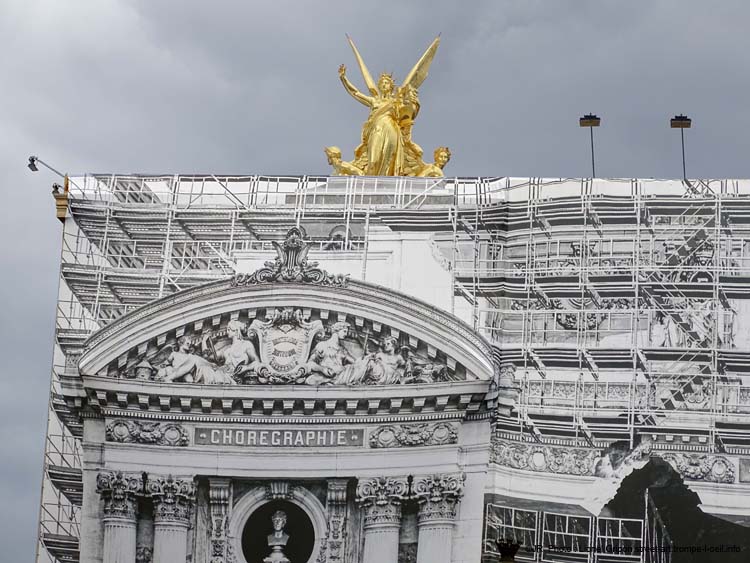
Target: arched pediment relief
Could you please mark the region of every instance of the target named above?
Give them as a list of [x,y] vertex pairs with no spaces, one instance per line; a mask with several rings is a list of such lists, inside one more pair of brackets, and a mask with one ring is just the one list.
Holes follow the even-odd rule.
[[254,274],[244,275],[181,292],[133,311],[90,337],[79,363],[79,373],[159,382],[232,385],[371,385],[422,384],[491,379],[494,372],[491,349],[484,339],[456,317],[414,298],[379,286],[334,276],[306,262],[305,253],[295,245],[295,261],[286,263],[282,245],[278,244],[279,257]]

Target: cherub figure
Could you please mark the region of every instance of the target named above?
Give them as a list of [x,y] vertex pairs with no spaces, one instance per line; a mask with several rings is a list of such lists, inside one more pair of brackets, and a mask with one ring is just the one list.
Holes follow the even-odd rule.
[[362,170],[350,162],[343,161],[341,149],[336,146],[331,146],[323,148],[327,158],[328,164],[332,166],[334,170],[334,175],[339,176],[361,176],[364,174]]
[[450,159],[451,157],[451,153],[448,147],[437,147],[434,152],[434,164],[426,164],[416,176],[423,177],[444,177],[443,169]]
[[192,344],[190,337],[182,336],[177,341],[178,349],[170,354],[167,360],[157,371],[157,379],[166,382],[172,382],[180,380],[186,383],[221,384],[235,384],[234,380],[227,374],[218,369],[210,362],[204,358],[191,352]]

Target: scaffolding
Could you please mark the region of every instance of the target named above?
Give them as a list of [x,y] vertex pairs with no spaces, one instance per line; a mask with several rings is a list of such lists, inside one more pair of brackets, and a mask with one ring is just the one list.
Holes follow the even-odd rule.
[[750,387],[742,381],[750,367],[750,345],[738,341],[739,326],[750,318],[743,305],[750,276],[750,181],[555,180],[504,178],[456,178],[452,179],[195,175],[127,176],[95,174],[72,178],[62,240],[61,269],[37,561],[76,561],[78,557],[78,519],[82,490],[80,454],[81,422],[59,392],[59,378],[75,367],[75,356],[85,339],[94,331],[138,307],[175,292],[229,276],[236,270],[239,255],[273,253],[271,241],[282,239],[289,227],[304,226],[315,249],[361,255],[363,278],[373,232],[381,242],[408,232],[428,233],[437,257],[448,264],[451,299],[443,306],[469,322],[494,345],[498,363],[514,367],[520,388],[516,408],[496,422],[496,433],[505,439],[601,447],[618,440],[634,442],[642,435],[682,437],[672,447],[693,451],[750,453]]

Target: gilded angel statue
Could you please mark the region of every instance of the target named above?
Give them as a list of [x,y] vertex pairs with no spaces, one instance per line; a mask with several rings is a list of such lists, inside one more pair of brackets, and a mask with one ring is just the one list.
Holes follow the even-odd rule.
[[[347,37],[367,87],[367,94],[358,90],[347,77],[345,64],[339,67],[339,76],[346,91],[355,99],[369,108],[370,113],[362,128],[361,143],[355,150],[354,160],[350,162],[343,161],[339,147],[326,147],[325,152],[336,175],[401,176],[421,176],[438,177],[443,176],[442,170],[447,162],[447,158],[433,164],[426,164],[423,160],[423,149],[411,140],[412,127],[420,109],[418,89],[426,78],[440,40],[439,35],[431,44],[398,88],[391,74],[382,73],[376,84],[351,38]],[[441,147],[440,157],[451,154],[446,147]]]

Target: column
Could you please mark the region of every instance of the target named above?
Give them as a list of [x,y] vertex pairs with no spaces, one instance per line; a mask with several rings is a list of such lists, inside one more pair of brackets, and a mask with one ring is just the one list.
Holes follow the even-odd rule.
[[453,529],[455,524],[457,506],[463,493],[464,477],[461,473],[416,477],[412,484],[412,498],[416,499],[419,505],[418,514],[418,532],[417,563],[447,563],[451,562]]
[[108,471],[101,471],[97,477],[97,490],[104,502],[103,511],[104,533],[103,563],[134,563],[136,555],[136,521],[138,497],[143,493],[143,484],[142,475]]
[[225,478],[211,477],[209,481],[210,536],[209,551],[209,561],[226,561],[228,549],[227,543],[228,541],[227,532],[228,514],[231,496],[231,482],[229,478]]
[[329,479],[327,483],[327,496],[326,505],[328,521],[328,529],[326,559],[327,563],[339,563],[343,560],[346,547],[345,543],[346,535],[347,483],[347,479]]
[[379,477],[358,482],[355,499],[364,507],[364,546],[362,563],[397,563],[398,558],[399,534],[401,515],[401,502],[408,498],[408,482],[406,477]]
[[195,486],[192,478],[176,478],[170,475],[166,477],[155,475],[149,475],[146,485],[146,492],[152,497],[154,508],[154,544],[153,561],[160,563],[185,563],[187,555],[187,533],[195,497]]

